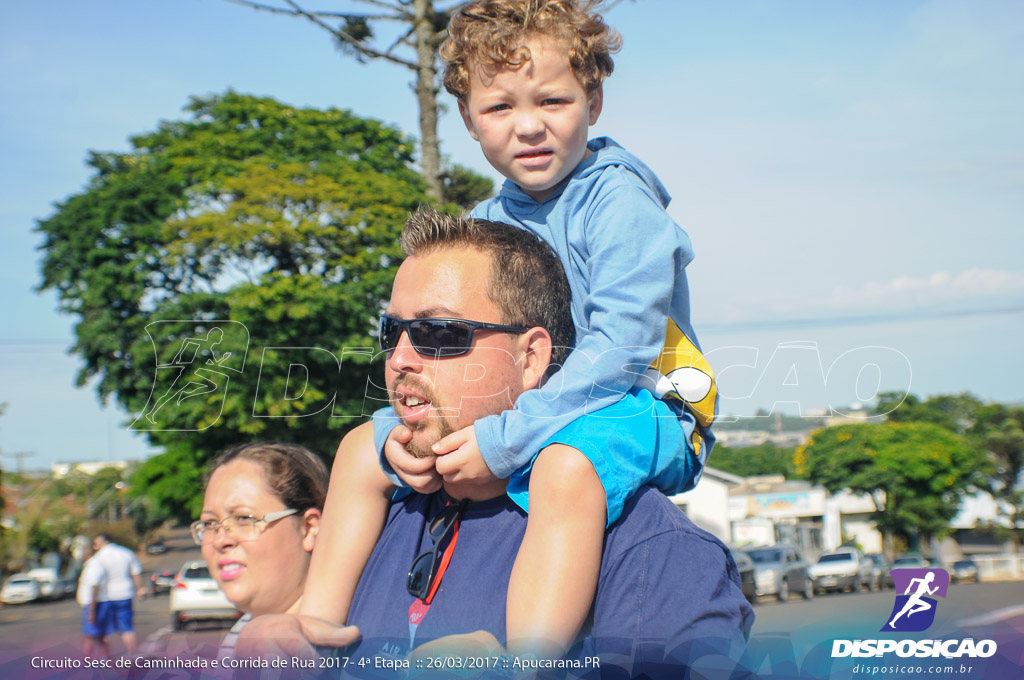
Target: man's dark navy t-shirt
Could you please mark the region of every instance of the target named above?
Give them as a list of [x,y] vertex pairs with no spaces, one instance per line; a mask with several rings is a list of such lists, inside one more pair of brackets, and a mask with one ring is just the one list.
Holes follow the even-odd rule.
[[[725,654],[737,659],[753,620],[753,613],[740,590],[736,566],[723,543],[697,527],[660,492],[646,487],[629,499],[622,517],[606,534],[598,587],[591,614],[570,657],[601,657],[601,669],[592,673],[607,677],[611,667],[622,667],[627,675],[671,675],[679,678],[680,667],[690,665],[696,655]],[[414,494],[394,503],[381,537],[362,575],[350,611],[349,622],[360,627],[363,640],[345,653],[350,656],[347,670],[357,677],[395,677],[387,662],[403,659],[410,649],[442,636],[485,630],[505,644],[505,610],[508,581],[527,523],[526,515],[505,496],[467,505],[452,558],[431,606],[412,634],[408,613],[415,598],[406,591],[406,578],[414,558],[432,545],[425,526],[450,500],[443,492],[427,496]]]

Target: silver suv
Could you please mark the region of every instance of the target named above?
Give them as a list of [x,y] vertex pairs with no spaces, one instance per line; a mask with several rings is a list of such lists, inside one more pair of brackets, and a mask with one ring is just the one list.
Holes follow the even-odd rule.
[[746,550],[754,564],[754,573],[757,596],[773,595],[780,601],[786,601],[791,592],[798,592],[806,599],[811,599],[814,594],[813,584],[807,573],[808,566],[795,547],[783,544]]

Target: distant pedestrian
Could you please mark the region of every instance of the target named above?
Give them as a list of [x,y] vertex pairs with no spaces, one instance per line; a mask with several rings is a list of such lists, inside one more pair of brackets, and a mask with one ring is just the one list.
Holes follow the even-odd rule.
[[104,658],[109,658],[109,645],[107,637],[111,631],[109,616],[104,620],[97,617],[98,598],[101,590],[105,585],[106,576],[102,566],[95,558],[95,552],[90,545],[84,553],[85,560],[78,584],[77,601],[83,607],[81,648],[83,657],[97,658],[97,651]]
[[119,632],[129,655],[134,655],[137,646],[133,623],[132,598],[135,593],[142,599],[147,595],[141,577],[142,567],[134,552],[122,546],[112,543],[106,534],[98,534],[93,541],[93,547],[96,552],[94,558],[101,566],[105,574],[105,586],[100,589],[101,596],[97,608],[97,617],[102,620],[110,619],[111,632]]

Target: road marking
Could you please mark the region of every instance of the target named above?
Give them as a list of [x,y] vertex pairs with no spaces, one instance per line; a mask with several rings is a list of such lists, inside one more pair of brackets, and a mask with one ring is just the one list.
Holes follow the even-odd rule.
[[1017,616],[1024,615],[1024,605],[1017,605],[990,612],[974,617],[962,620],[958,622],[958,627],[980,627],[994,625]]

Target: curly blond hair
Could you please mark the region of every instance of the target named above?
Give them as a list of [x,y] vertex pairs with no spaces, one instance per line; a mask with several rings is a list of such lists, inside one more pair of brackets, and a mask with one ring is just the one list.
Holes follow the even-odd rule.
[[469,96],[470,68],[474,66],[518,68],[532,57],[523,42],[529,37],[546,36],[567,42],[569,67],[588,95],[592,95],[612,72],[614,66],[611,54],[619,50],[622,42],[619,33],[608,26],[597,12],[601,0],[474,0],[453,14],[448,27],[448,36],[439,49],[445,64],[443,82],[446,90],[462,102]]

